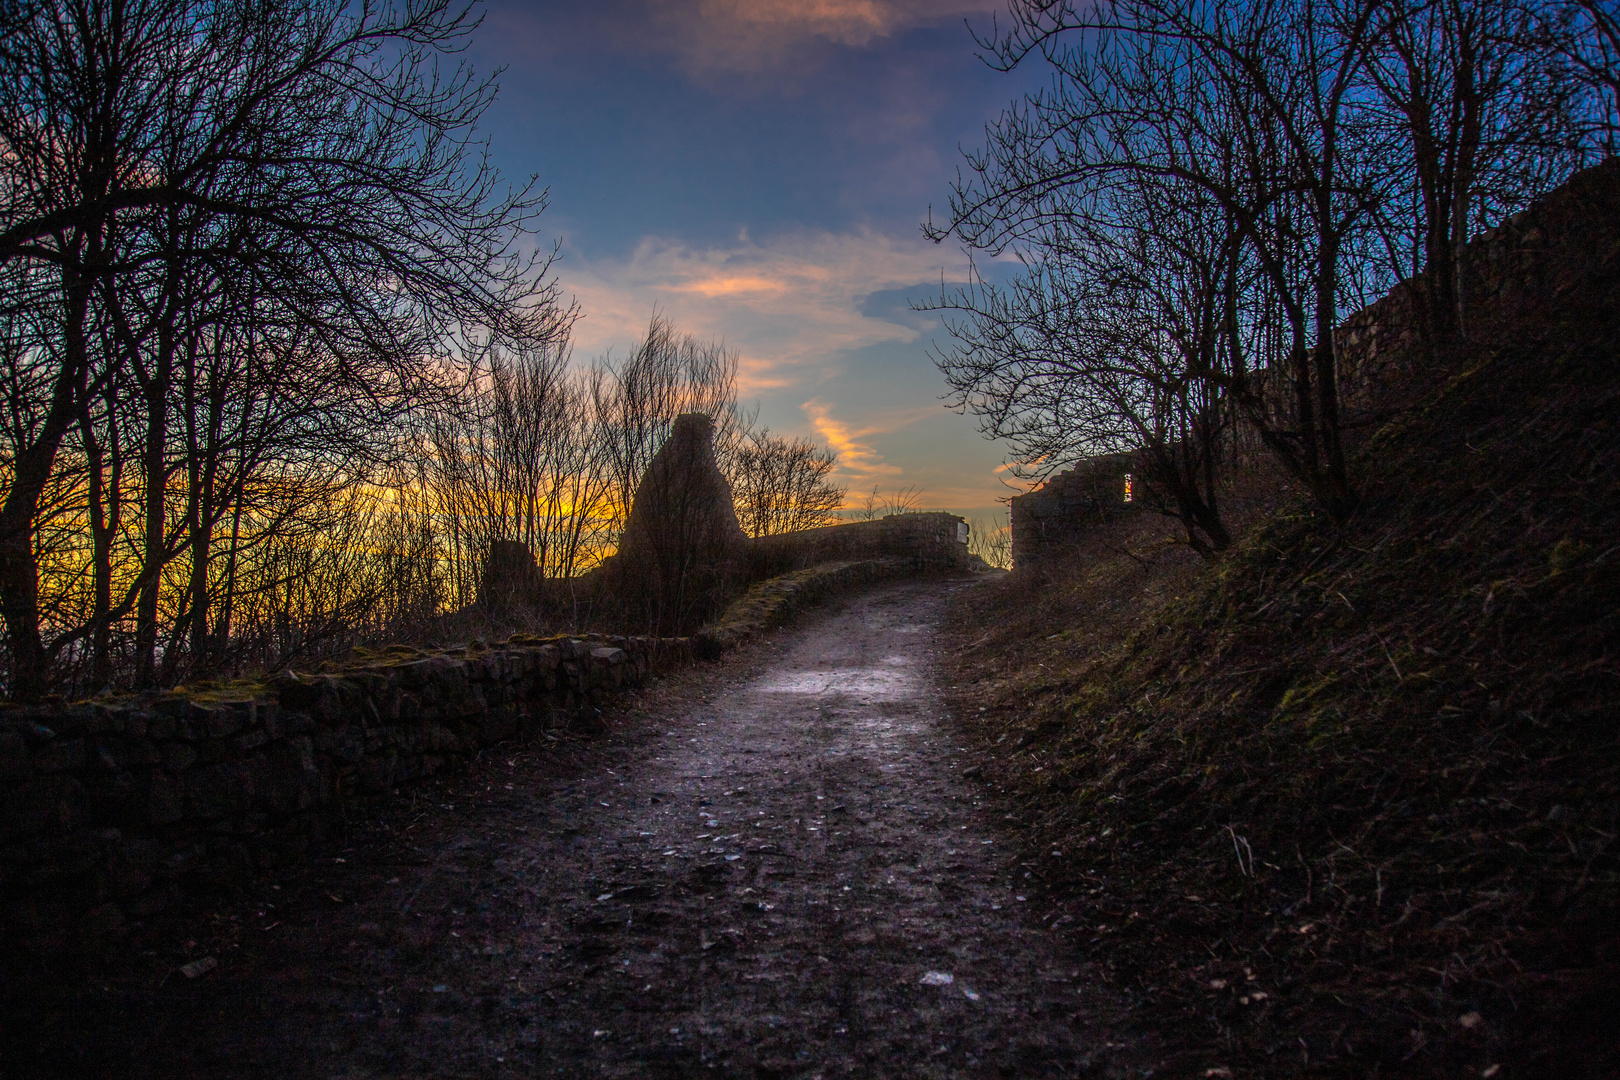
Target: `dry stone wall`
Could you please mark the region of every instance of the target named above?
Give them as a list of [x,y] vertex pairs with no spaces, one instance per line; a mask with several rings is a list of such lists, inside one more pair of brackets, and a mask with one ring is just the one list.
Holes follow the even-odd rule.
[[241,879],[302,858],[342,817],[346,805],[466,762],[489,745],[558,727],[603,695],[645,681],[655,663],[691,651],[686,639],[590,638],[517,638],[503,645],[432,652],[394,648],[328,674],[279,676],[231,691],[155,693],[120,699],[11,709],[0,715],[0,926],[14,938],[66,926],[114,931],[123,920],[163,909],[183,887]]

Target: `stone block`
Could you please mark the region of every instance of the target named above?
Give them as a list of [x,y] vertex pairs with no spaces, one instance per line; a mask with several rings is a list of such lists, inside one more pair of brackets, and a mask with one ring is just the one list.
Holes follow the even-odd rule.
[[38,777],[6,793],[0,801],[0,843],[33,836],[47,832],[64,832],[84,823],[87,817],[87,792],[79,779],[66,775],[47,775]]
[[307,811],[317,805],[320,793],[320,775],[316,764],[313,743],[308,737],[294,737],[273,748],[268,755],[271,768],[269,809],[278,814],[291,814]]
[[182,820],[185,810],[184,788],[181,781],[165,772],[153,770],[147,783],[147,820],[154,826],[168,825]]
[[294,710],[306,710],[314,704],[319,695],[319,690],[312,678],[300,676],[290,671],[285,671],[269,678],[266,682],[267,688],[280,708]]
[[285,737],[289,733],[287,729],[288,719],[293,714],[282,709],[272,702],[265,705],[261,710],[261,722],[263,729],[271,739],[279,739]]
[[35,770],[40,773],[52,773],[78,769],[84,767],[86,754],[86,746],[84,738],[67,738],[54,740],[39,747],[32,756],[32,763]]
[[44,706],[45,714],[49,716],[48,724],[55,732],[58,739],[84,736],[88,732],[92,715],[90,707],[83,705],[71,705],[66,707],[58,706],[54,709],[49,706]]
[[365,731],[357,724],[352,724],[343,729],[332,743],[328,752],[340,761],[351,764],[359,762],[365,757],[366,749]]
[[121,734],[125,731],[127,724],[126,718],[127,710],[121,707],[93,704],[89,708],[89,719],[86,730],[89,735]]
[[199,740],[193,744],[200,764],[209,764],[236,757],[230,738],[210,738]]
[[145,725],[148,737],[159,742],[178,738],[178,724],[174,717],[166,715],[147,712],[135,714]]
[[136,737],[105,736],[96,742],[96,755],[106,769],[113,772],[162,763],[162,756],[158,747],[149,740]]
[[87,776],[87,803],[90,819],[102,823],[135,824],[144,816],[144,802],[140,788],[131,772],[120,769],[112,771],[97,770]]
[[251,806],[254,793],[250,771],[240,762],[220,762],[199,766],[188,773],[184,780],[186,816],[215,821],[246,810]]
[[264,745],[270,741],[270,734],[261,728],[242,733],[232,740],[232,746],[238,753],[246,753]]
[[195,746],[182,742],[167,742],[159,745],[158,750],[161,764],[165,771],[174,776],[179,776],[191,768],[198,761],[198,752]]
[[7,722],[6,727],[24,736],[28,742],[30,746],[38,746],[54,741],[59,737],[57,731],[40,723],[33,719],[24,716]]

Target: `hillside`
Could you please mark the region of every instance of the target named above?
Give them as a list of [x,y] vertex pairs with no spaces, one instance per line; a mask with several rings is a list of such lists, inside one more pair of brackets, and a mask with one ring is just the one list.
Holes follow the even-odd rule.
[[1620,1075],[1614,983],[1620,975],[1620,756],[1617,752],[1620,473],[1619,165],[1613,161],[1582,176],[1515,226],[1537,249],[1505,270],[1454,367],[1393,386],[1406,405],[1357,449],[1363,505],[1343,529],[1298,502],[1252,528],[1229,556],[1210,569],[1148,550],[1151,525],[1138,521],[1096,531],[1068,573],[1016,572],[958,602],[957,704],[984,756],[984,772],[1025,822],[1026,863],[1048,885],[1048,921],[1137,997],[1140,1021],[1167,1034],[1172,1075]]

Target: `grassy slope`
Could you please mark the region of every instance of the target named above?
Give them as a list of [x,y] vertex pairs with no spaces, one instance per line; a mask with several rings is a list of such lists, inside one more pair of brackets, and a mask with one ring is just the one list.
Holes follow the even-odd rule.
[[1620,268],[1610,250],[1594,260],[1605,272],[1549,290],[1459,363],[1455,376],[1364,446],[1365,506],[1343,530],[1299,506],[1262,523],[1215,569],[1122,559],[1129,538],[1094,536],[1087,573],[1042,586],[1016,574],[964,601],[957,695],[960,714],[978,718],[990,778],[1023,804],[1030,870],[1050,884],[1050,920],[1140,997],[1144,1019],[1171,1032],[1171,1073],[1410,1075],[1620,1075],[1620,858],[1620,774],[1615,703],[1620,701],[1620,430]]

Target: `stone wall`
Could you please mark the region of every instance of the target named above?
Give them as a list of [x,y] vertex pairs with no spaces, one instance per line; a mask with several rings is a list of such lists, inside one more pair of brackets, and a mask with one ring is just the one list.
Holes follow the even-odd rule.
[[752,539],[749,543],[750,575],[755,581],[829,562],[889,558],[908,560],[916,570],[983,569],[983,562],[968,552],[967,524],[961,517],[946,513],[912,513]]
[[124,919],[160,910],[185,886],[245,878],[299,859],[337,823],[352,799],[389,793],[398,785],[462,764],[492,744],[556,727],[603,694],[644,681],[656,661],[690,651],[685,639],[518,637],[503,645],[428,652],[400,647],[364,656],[339,672],[311,675],[286,674],[227,690],[157,693],[119,699],[15,708],[0,713],[0,929],[15,938],[58,926],[113,931]]
[[[1463,249],[1460,268],[1464,335],[1482,341],[1518,322],[1526,305],[1537,305],[1613,276],[1620,265],[1620,158],[1610,158],[1569,178],[1565,183],[1496,227],[1482,232]],[[1417,299],[1419,278],[1397,285],[1389,294],[1346,319],[1334,336],[1350,406],[1387,413],[1386,394],[1407,391],[1414,378],[1421,379],[1424,356],[1418,331]]]
[[1124,502],[1125,476],[1132,471],[1132,454],[1117,454],[1087,459],[1049,479],[1039,488],[1009,501],[1013,565],[1016,570],[1065,555],[1086,528],[1118,519],[1121,515],[1140,511],[1141,501]]

